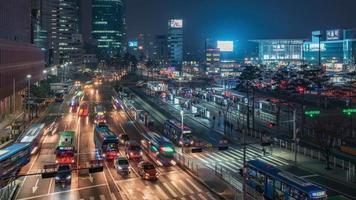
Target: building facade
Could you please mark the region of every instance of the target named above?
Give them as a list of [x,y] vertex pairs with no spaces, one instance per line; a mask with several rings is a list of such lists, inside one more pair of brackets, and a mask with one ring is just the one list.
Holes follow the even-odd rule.
[[125,0],[113,0],[109,1],[105,0],[92,0],[92,36],[96,41],[97,46],[100,51],[100,55],[101,59],[104,59],[121,54],[125,51],[125,39],[126,33],[125,10]]
[[305,40],[299,39],[272,39],[268,40],[252,40],[250,41],[258,43],[258,53],[259,51],[258,57],[259,63],[271,66],[275,65],[276,66],[292,64],[298,64],[302,63],[303,59],[303,41]]
[[36,82],[41,79],[44,65],[44,55],[42,50],[34,45],[30,44],[31,40],[31,1],[24,0],[14,1],[6,1],[2,0],[0,3],[0,79],[0,121],[7,115],[11,113],[18,113],[21,109],[23,100],[21,95],[27,87],[28,80],[25,76],[31,75],[30,82]]
[[314,31],[312,34],[312,40],[305,42],[303,46],[304,54],[304,58],[307,63],[313,65],[319,65],[319,63],[324,66],[327,71],[341,71],[346,70],[355,69],[356,59],[356,29],[333,29],[335,30],[319,31]]
[[169,57],[169,61],[170,65],[176,68],[176,70],[181,71],[181,68],[183,60],[183,20],[181,19],[172,19],[168,21],[168,33],[167,37]]

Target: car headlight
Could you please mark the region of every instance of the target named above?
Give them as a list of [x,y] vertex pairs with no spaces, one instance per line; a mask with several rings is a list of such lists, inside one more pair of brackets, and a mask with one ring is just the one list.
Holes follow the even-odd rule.
[[60,180],[60,177],[55,177],[55,180]]
[[67,180],[71,179],[71,175],[70,175],[66,177]]
[[117,166],[119,167],[117,168],[121,170],[123,168],[121,166]]

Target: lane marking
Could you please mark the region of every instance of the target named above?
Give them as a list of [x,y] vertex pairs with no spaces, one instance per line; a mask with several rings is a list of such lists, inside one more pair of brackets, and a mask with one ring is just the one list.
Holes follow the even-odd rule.
[[158,194],[162,195],[164,198],[162,199],[172,199],[170,198],[169,198],[167,194],[161,189],[159,185],[155,185],[156,188],[158,192]]
[[202,191],[194,182],[193,184],[193,181],[188,178],[189,179],[185,179],[199,192],[203,192]]
[[69,190],[64,191],[56,192],[53,193],[40,195],[28,197],[26,198],[17,199],[19,200],[23,200],[34,199],[44,197],[60,194],[73,192],[82,190],[89,189],[93,188],[98,187],[106,186],[108,184],[97,184],[99,185],[87,186],[88,187],[77,188]]
[[188,194],[193,194],[194,193],[192,189],[189,189],[191,188],[187,186],[183,181],[183,180],[180,179],[179,182],[183,187],[184,188],[190,193]]
[[299,176],[299,178],[308,178],[320,176],[321,175],[315,174],[310,174],[312,175]]
[[178,197],[177,193],[169,186],[167,182],[166,182],[164,183],[163,184],[163,185],[169,192],[172,196],[176,198],[177,197]]
[[205,200],[209,200],[204,196],[201,194],[203,193],[199,193],[198,195],[200,199]]
[[184,196],[185,195],[187,194],[178,186],[178,184],[174,181],[171,182],[171,183],[178,192]]

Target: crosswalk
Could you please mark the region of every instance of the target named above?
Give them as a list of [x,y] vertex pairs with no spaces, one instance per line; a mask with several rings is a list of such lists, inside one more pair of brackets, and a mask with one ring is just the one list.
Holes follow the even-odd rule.
[[[215,169],[216,166],[221,166],[229,171],[233,173],[238,173],[242,167],[243,163],[243,148],[239,149],[231,149],[224,151],[208,152],[196,154],[191,154],[192,157],[203,164],[205,166],[211,169]],[[246,161],[250,160],[259,159],[268,163],[274,166],[284,166],[290,164],[287,162],[279,158],[273,156],[269,154],[263,155],[261,151],[251,148],[247,148],[246,153]]]
[[193,200],[197,199],[208,200],[212,200],[216,199],[213,194],[208,191],[200,186],[196,181],[190,178],[185,178],[176,176],[178,177],[171,179],[160,178],[160,180],[156,182],[145,181],[139,184],[135,183],[131,181],[124,181],[118,183],[125,193],[129,199],[146,200],[165,200],[172,199]]

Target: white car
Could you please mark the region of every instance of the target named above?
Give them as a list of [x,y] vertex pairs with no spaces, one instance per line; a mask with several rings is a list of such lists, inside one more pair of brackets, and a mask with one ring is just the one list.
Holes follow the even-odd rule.
[[115,160],[114,164],[117,171],[117,173],[122,174],[126,174],[126,175],[130,173],[130,167],[129,162],[126,157],[117,157]]

